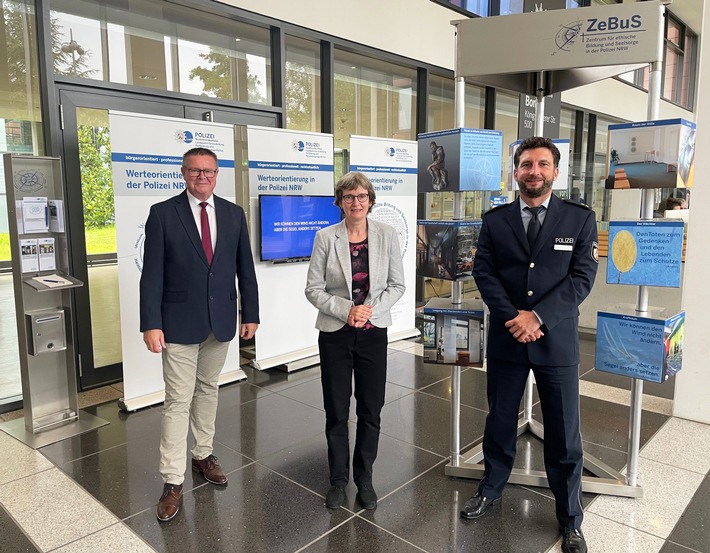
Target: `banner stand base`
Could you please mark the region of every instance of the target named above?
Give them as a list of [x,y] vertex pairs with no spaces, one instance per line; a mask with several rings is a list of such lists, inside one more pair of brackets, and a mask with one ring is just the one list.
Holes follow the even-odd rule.
[[320,356],[318,355],[313,356],[297,360],[276,366],[275,368],[281,371],[289,373],[293,372],[309,367],[320,364]]

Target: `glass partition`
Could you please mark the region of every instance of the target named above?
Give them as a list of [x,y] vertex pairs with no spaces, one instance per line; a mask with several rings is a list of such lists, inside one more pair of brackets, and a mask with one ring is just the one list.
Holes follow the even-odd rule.
[[336,49],[335,56],[334,80],[335,148],[349,149],[349,136],[356,135],[416,140],[416,69],[400,66],[392,63]]
[[321,132],[321,102],[320,47],[318,43],[286,35],[285,39],[286,57],[285,103],[286,111],[286,127],[290,129],[317,132]]
[[272,105],[270,30],[224,18],[220,18],[174,4],[147,0],[132,0],[130,9],[82,0],[51,0],[50,11],[55,74],[126,84],[255,104]]
[[[0,5],[2,9],[2,32],[0,36],[0,50],[4,53],[0,73],[0,154],[7,152],[36,155],[44,155],[40,107],[38,54],[37,50],[34,2],[21,0],[4,0]],[[3,404],[20,400],[22,393],[13,283],[12,278],[6,188],[3,163],[0,155],[0,359],[0,413]]]

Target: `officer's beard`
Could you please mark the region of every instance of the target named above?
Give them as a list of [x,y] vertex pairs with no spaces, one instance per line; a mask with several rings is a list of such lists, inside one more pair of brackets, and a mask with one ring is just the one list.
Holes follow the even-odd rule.
[[524,180],[518,180],[518,184],[521,194],[529,198],[537,198],[542,197],[547,195],[552,188],[554,180],[545,180],[542,186],[538,188],[528,188]]

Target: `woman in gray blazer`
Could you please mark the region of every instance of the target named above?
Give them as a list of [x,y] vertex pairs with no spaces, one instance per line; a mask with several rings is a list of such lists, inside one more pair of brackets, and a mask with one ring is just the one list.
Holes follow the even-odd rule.
[[310,262],[305,293],[307,298],[318,310],[316,326],[320,331],[318,339],[325,412],[331,487],[326,496],[326,507],[339,508],[345,500],[345,487],[349,480],[349,454],[348,421],[354,374],[357,421],[357,429],[353,463],[353,478],[358,490],[356,500],[364,509],[375,509],[378,498],[372,486],[372,466],[377,454],[380,429],[380,414],[384,401],[387,363],[387,327],[392,324],[390,310],[405,291],[402,259],[396,231],[390,226],[367,218],[375,202],[375,191],[369,179],[361,173],[352,172],[343,176],[336,185],[336,203],[344,214],[343,221],[319,231],[316,236]]

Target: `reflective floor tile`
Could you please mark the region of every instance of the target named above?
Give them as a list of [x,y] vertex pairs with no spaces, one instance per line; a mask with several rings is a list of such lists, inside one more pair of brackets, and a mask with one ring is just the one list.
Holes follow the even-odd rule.
[[706,476],[680,519],[669,537],[670,541],[703,553],[710,553],[710,476]]
[[[87,456],[60,467],[119,518],[123,519],[156,505],[162,492],[163,482],[159,472],[159,435],[136,440],[95,455]],[[214,452],[227,475],[252,461],[215,441]],[[191,460],[189,449],[195,441],[189,439],[187,465],[184,486],[185,491],[207,484],[203,476],[191,470]]]
[[41,550],[48,551],[67,544],[116,523],[116,518],[73,481],[58,469],[54,468],[40,473],[29,478],[24,478],[0,486],[0,502]]
[[251,384],[245,381],[225,385],[220,387],[219,396],[219,402],[225,402],[231,404],[242,404],[256,399],[272,393],[272,391]]
[[[324,410],[323,403],[323,394],[320,378],[279,391],[278,393],[287,397],[316,408],[320,410]],[[385,403],[388,403],[406,395],[413,393],[412,389],[388,382],[387,381],[385,389]],[[354,384],[353,387],[353,396],[350,403],[350,418],[355,420],[356,414],[356,402],[354,396]]]
[[450,366],[424,363],[422,357],[416,356],[406,352],[398,352],[388,356],[388,366],[387,381],[412,389],[417,390],[446,378],[450,376],[451,372]]
[[377,527],[369,522],[359,517],[354,517],[332,531],[311,545],[303,549],[303,553],[361,553],[366,549],[368,553],[421,553],[421,549],[414,546],[394,535]]
[[215,436],[216,440],[252,459],[258,459],[321,433],[324,427],[324,417],[322,411],[278,394],[271,394],[253,401],[238,405],[220,402],[217,417],[218,422]]
[[130,413],[122,412],[115,401],[104,404],[86,408],[85,411],[109,422],[109,424],[92,431],[46,446],[39,450],[56,464],[61,465],[73,460],[118,446],[122,444],[148,436],[159,436],[161,419],[162,406],[151,407]]
[[53,468],[53,464],[47,460],[44,456],[2,431],[0,431],[0,466],[2,469],[0,472],[0,485],[30,475]]
[[674,543],[668,540],[659,553],[707,553],[708,550],[692,550],[684,547],[680,545]]
[[[627,451],[630,412],[628,407],[582,396],[580,400],[581,428],[583,440],[621,451]],[[643,411],[641,419],[641,434],[640,441],[642,446],[651,438],[667,419],[669,417],[656,413]],[[534,408],[535,415],[541,419],[539,405]]]
[[[580,382],[580,395],[605,401],[628,407],[631,403],[631,391],[592,382],[582,379]],[[642,407],[644,411],[654,412],[668,416],[672,415],[673,400],[645,394],[643,394]]]
[[89,536],[85,537],[65,546],[55,550],[51,553],[91,553],[115,551],[120,551],[120,553],[150,553],[156,551],[122,523],[118,523]]
[[637,499],[603,496],[598,497],[589,507],[590,512],[662,538],[667,538],[692,498],[703,477],[696,473],[646,459],[640,457],[637,482],[643,489],[643,498]]
[[[582,528],[590,552],[609,553],[658,553],[663,545],[665,540],[641,531],[610,520],[594,514],[586,514]],[[561,538],[550,551],[550,553],[561,553]]]
[[443,473],[443,467],[437,467],[411,482],[383,500],[375,511],[361,513],[362,517],[429,552],[436,553],[445,551],[527,553],[534,551],[544,551],[557,540],[557,524],[554,513],[554,502],[545,497],[516,486],[508,486],[505,490],[502,503],[492,507],[484,517],[470,521],[461,519],[459,513],[464,504],[473,495],[478,482],[447,477]]
[[642,450],[641,456],[650,459],[706,475],[710,469],[710,425],[703,424],[676,418],[671,418]]
[[[601,371],[595,370],[585,373],[583,379],[612,387],[629,390],[631,389],[632,379],[627,377]],[[643,393],[647,395],[652,395],[669,399],[672,399],[674,394],[674,380],[675,376],[671,376],[665,383],[643,382]]]
[[4,509],[0,506],[0,550],[4,553],[36,553],[40,551],[33,544],[20,528]]
[[[486,373],[478,370],[462,370],[460,380],[460,398],[461,404],[481,410],[488,411],[488,404],[486,390]],[[443,380],[421,389],[422,393],[430,394],[444,399],[448,401],[451,399],[451,379],[449,371],[449,376]]]
[[[442,457],[426,451],[381,433],[377,458],[373,467],[373,485],[380,499],[423,472],[442,462]],[[326,437],[322,434],[285,449],[260,461],[264,465],[324,497],[330,487]],[[345,507],[353,511],[361,510],[355,500],[357,489],[353,482],[351,473],[351,481],[346,488],[346,498]],[[351,452],[354,447],[356,431],[355,425],[351,422],[349,429]]]
[[[450,456],[450,402],[430,395],[418,392],[399,399],[384,406],[381,415],[381,432],[398,439],[443,456]],[[460,443],[462,450],[482,437],[486,414],[482,411],[462,405],[460,416]]]
[[323,507],[323,498],[257,464],[253,464],[231,475],[229,486],[221,489],[215,486],[204,486],[185,494],[182,509],[174,519],[167,523],[159,523],[152,510],[127,519],[126,523],[159,552],[205,553],[234,552],[266,553],[293,552],[309,544],[351,516],[343,509],[331,511]]

